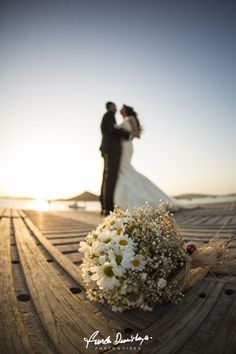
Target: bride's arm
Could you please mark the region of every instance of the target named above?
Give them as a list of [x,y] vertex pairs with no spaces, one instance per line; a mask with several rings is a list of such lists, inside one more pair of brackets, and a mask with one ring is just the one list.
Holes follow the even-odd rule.
[[135,118],[131,116],[130,115],[129,120],[130,124],[132,128],[132,132],[131,132],[133,137],[140,138],[140,131],[138,127],[138,125]]

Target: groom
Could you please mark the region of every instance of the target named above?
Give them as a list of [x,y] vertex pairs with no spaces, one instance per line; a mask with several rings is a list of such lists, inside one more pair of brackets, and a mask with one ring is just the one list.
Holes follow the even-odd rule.
[[108,215],[110,211],[113,211],[114,207],[114,193],[119,170],[121,153],[121,138],[129,139],[130,133],[122,129],[118,129],[115,127],[116,121],[115,116],[116,110],[117,112],[116,105],[112,102],[108,102],[106,105],[107,112],[104,114],[101,125],[102,139],[101,147],[100,148],[104,162],[103,180],[102,182],[100,200],[102,209],[101,213],[104,215]]

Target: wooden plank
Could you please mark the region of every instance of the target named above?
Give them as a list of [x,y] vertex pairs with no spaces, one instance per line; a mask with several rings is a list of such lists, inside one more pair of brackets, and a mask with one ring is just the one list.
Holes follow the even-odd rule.
[[208,207],[192,210],[187,210],[175,213],[174,214],[175,218],[182,221],[188,218],[199,217],[204,217],[209,216],[213,217],[218,216],[220,217],[225,216],[231,216],[235,215],[235,210],[236,206],[235,206],[232,208],[224,208],[224,206],[219,206],[221,207],[212,208],[214,207],[206,208]]
[[[197,216],[189,217],[188,216],[185,220],[185,224],[188,225],[191,223],[192,225],[194,222],[198,222],[198,221],[200,217],[198,214]],[[183,223],[181,220],[181,224]],[[178,223],[178,218],[177,221]]]
[[218,297],[214,307],[209,313],[205,320],[194,334],[183,346],[177,353],[185,353],[185,350],[194,350],[194,353],[207,353],[211,354],[224,353],[236,353],[236,338],[235,334],[236,322],[236,282],[235,281],[230,283],[225,283],[220,296]]
[[211,217],[207,222],[206,220],[205,224],[212,224],[217,225],[215,224],[221,223],[222,216],[211,216]]
[[11,217],[11,209],[4,209],[3,215],[1,216],[7,217]]
[[62,233],[64,234],[56,234],[48,235],[45,233],[43,233],[47,238],[48,239],[53,241],[54,239],[59,240],[59,239],[74,238],[79,238],[83,237],[82,238],[87,236],[89,234],[86,232],[87,233],[83,232],[76,232],[78,233],[74,233],[70,234],[71,233],[66,234]]
[[44,237],[35,225],[34,225],[30,219],[26,217],[25,220],[26,224],[33,233],[34,235],[37,239],[43,246],[55,261],[59,263],[63,270],[67,272],[70,276],[84,288],[84,287],[81,275],[76,266],[68,259],[57,249],[52,245],[50,241],[47,240],[45,236]]
[[[141,353],[146,353],[153,354],[151,353],[166,354],[175,353],[195,332],[199,326],[203,323],[209,312],[214,306],[217,299],[221,293],[221,292],[225,284],[209,281],[205,279],[193,289],[189,293],[182,302],[177,305],[172,311],[165,316],[159,321],[154,322],[148,329],[148,335],[154,339],[142,347]],[[205,299],[197,296],[201,293],[206,294]]]
[[[190,231],[190,232],[195,230],[204,231],[202,232],[206,231],[210,232],[210,231],[214,232],[218,232],[221,228],[223,225],[216,226],[210,225],[197,225],[189,226],[191,225],[180,224],[182,225],[178,225],[180,229],[188,231]],[[226,224],[222,230],[222,232],[227,231],[234,231],[235,229],[236,224],[228,224],[227,226]]]
[[79,244],[79,242],[77,243],[66,245],[60,245],[56,246],[57,249],[64,254],[70,253],[74,253],[78,252]]
[[[231,219],[232,221],[232,216],[225,215],[227,216],[222,216],[221,220],[220,221],[221,224],[226,224],[230,225]],[[219,224],[219,221],[218,222]]]
[[209,238],[208,237],[212,238],[213,237],[217,234],[222,238],[227,238],[235,233],[233,232],[235,231],[228,230],[224,230],[224,232],[218,232],[220,233],[209,231],[202,231],[197,229],[190,231],[180,230],[181,235],[183,236],[187,235],[186,236],[192,235],[194,237],[200,237],[198,238],[205,237]]
[[21,218],[25,218],[26,216],[24,212],[22,210],[18,210],[18,212]]
[[53,234],[41,233],[47,237],[47,239],[53,240],[54,239],[72,238],[78,238],[87,236],[89,232],[79,232],[79,231],[75,233],[59,233]]
[[236,225],[236,216],[233,216],[231,220],[230,225],[232,224]]
[[3,218],[0,222],[0,326],[0,353],[6,353],[17,354],[21,353],[30,354],[35,353],[31,346],[29,339],[25,331],[24,325],[22,321],[21,314],[19,309],[15,292],[11,266],[10,243],[10,218]]
[[78,252],[74,253],[72,253],[66,254],[66,257],[70,259],[70,261],[76,264],[78,264],[82,262],[82,254]]
[[[190,234],[192,233],[188,234],[187,233],[181,236],[185,239],[191,239],[195,240],[193,239],[199,240],[208,241],[213,238],[214,234],[213,236],[212,234],[203,236],[196,234],[198,235]],[[220,235],[220,239],[227,241],[232,239],[234,238],[234,234],[230,233],[228,234],[226,234],[223,236]]]
[[12,215],[11,215],[13,218],[18,217],[20,217],[20,214],[18,210],[14,209],[12,209]]
[[79,222],[77,221],[84,223],[84,225],[88,225],[92,227],[93,227],[99,224],[104,220],[104,216],[103,216],[96,212],[84,211],[74,211],[76,212],[70,211],[66,212],[62,211],[57,211],[59,212],[50,212],[50,215],[54,215],[52,216],[63,218],[68,220],[69,219],[73,221],[73,220]]
[[212,216],[211,215],[207,215],[207,216],[198,217],[200,218],[198,219],[197,220],[192,222],[193,225],[197,224],[195,223],[203,225],[205,225],[203,224],[208,223],[212,220]]
[[236,226],[236,224],[234,229],[234,227],[230,228],[224,228],[220,230],[220,228],[214,229],[205,229],[197,228],[189,229],[180,227],[180,230],[181,234],[193,234],[210,235],[214,236],[216,234],[222,235],[222,236],[226,234],[233,233],[235,232]]
[[84,235],[83,237],[69,238],[63,238],[51,239],[52,244],[55,246],[62,245],[66,245],[75,244],[79,245],[79,243],[85,239]]
[[88,333],[94,333],[94,331],[99,330],[101,337],[105,338],[109,335],[115,335],[116,328],[111,327],[101,318],[93,318],[93,312],[89,311],[87,307],[83,305],[83,300],[75,296],[67,289],[54,268],[49,265],[43,255],[39,250],[25,225],[21,219],[14,219],[15,234],[19,255],[24,273],[30,293],[42,323],[51,340],[59,353],[63,354],[68,353],[72,354],[85,353],[94,353],[95,350],[85,349],[85,344],[83,338],[88,336]]
[[85,234],[91,231],[92,229],[87,227],[85,228],[82,227],[78,224],[77,226],[72,228],[72,227],[60,228],[56,228],[50,229],[40,228],[40,231],[44,234],[48,235],[49,236],[53,235],[70,234],[83,233]]
[[[35,211],[31,212],[25,211],[26,215],[30,217],[33,221],[39,225],[40,224],[41,229],[49,229],[51,228],[52,230],[58,227],[58,220],[60,220],[59,227],[65,227],[68,225],[78,227],[79,224],[81,228],[92,228],[94,227],[93,223],[91,224],[82,221],[77,219],[71,219],[63,216],[59,213],[55,213],[55,215],[51,212],[37,212]],[[65,215],[70,215],[70,213],[69,213]]]
[[[190,242],[194,242],[197,241],[195,242],[205,243],[209,242],[212,238],[213,237],[200,237],[189,235],[187,235],[183,237],[184,241],[188,242],[192,241]],[[223,238],[221,236],[221,239],[227,242],[229,242],[232,238],[229,234],[228,236]]]

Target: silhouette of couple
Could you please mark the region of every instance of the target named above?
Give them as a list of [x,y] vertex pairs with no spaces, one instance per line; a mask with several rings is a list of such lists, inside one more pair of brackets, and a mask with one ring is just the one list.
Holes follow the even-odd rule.
[[132,107],[125,105],[121,108],[120,112],[123,118],[123,124],[117,125],[115,117],[117,110],[116,105],[112,102],[108,102],[106,105],[107,112],[104,114],[101,125],[102,141],[100,149],[104,160],[104,167],[100,198],[102,211],[100,212],[104,215],[108,215],[114,209],[114,205],[118,205],[123,208],[129,208],[138,207],[142,205],[147,201],[153,205],[158,206],[161,200],[165,202],[171,202],[173,206],[177,202],[163,192],[145,176],[136,171],[131,164],[131,160],[133,153],[133,139],[141,137],[142,129],[137,114]]

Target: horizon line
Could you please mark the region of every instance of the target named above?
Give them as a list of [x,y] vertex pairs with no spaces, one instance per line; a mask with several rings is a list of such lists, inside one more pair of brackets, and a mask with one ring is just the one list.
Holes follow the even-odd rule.
[[[73,196],[67,197],[46,198],[33,197],[27,196],[0,195],[0,199],[25,199],[38,200],[36,199],[48,200],[53,201],[64,200],[72,198],[82,194],[86,192],[96,195],[98,198],[99,196],[99,195],[93,192],[91,192],[86,190],[78,194],[73,194]],[[205,196],[210,197],[229,196],[236,196],[236,192],[226,193],[221,194],[206,193],[196,192],[190,193],[192,192],[189,192],[185,193],[181,193],[170,196],[175,198],[181,196]]]

